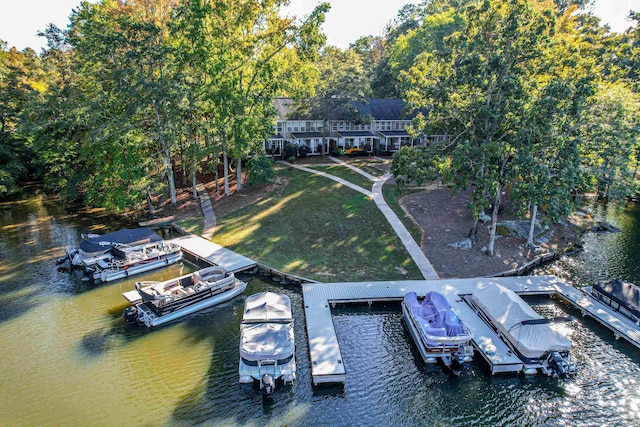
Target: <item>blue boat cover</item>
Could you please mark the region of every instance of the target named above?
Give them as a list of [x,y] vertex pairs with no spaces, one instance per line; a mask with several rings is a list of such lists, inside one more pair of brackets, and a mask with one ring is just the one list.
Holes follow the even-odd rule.
[[434,336],[441,336],[454,337],[465,334],[464,326],[444,296],[437,292],[428,292],[422,302],[418,301],[417,296],[415,292],[410,292],[405,295],[405,300],[411,309],[415,317],[420,319],[420,323],[425,333]]
[[132,245],[141,244],[163,240],[162,237],[149,228],[137,228],[135,229],[124,229],[83,240],[80,245],[80,249],[86,253],[91,253],[110,249],[111,244],[116,243]]

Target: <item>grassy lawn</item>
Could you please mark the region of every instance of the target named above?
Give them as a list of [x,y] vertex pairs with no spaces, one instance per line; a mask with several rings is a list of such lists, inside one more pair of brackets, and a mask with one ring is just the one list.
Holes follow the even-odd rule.
[[277,172],[287,183],[279,186],[268,196],[259,202],[225,216],[218,218],[218,227],[212,241],[279,270],[325,282],[350,281],[417,279],[422,278],[417,268],[389,224],[372,200],[357,192],[325,178],[311,174],[287,168],[278,168]]
[[176,224],[186,231],[190,233],[198,236],[202,234],[204,226],[204,220],[202,216],[193,217],[177,220]]
[[373,182],[362,175],[352,170],[345,166],[336,164],[335,166],[312,166],[313,169],[327,173],[338,177],[344,179],[365,189],[371,191],[373,184]]
[[375,166],[380,164],[381,166],[382,162],[373,159],[365,158],[355,158],[349,160],[349,163],[376,177],[382,177],[386,171]]

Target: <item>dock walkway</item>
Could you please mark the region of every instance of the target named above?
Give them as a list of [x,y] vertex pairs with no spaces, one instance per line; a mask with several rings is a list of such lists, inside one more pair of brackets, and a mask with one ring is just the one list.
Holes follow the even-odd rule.
[[203,216],[204,223],[203,228],[202,237],[206,239],[210,239],[213,235],[215,231],[216,223],[216,217],[213,208],[211,200],[205,186],[199,182],[196,186],[197,192],[199,196],[201,208]]
[[580,310],[585,315],[591,316],[610,329],[618,336],[623,337],[640,349],[640,330],[629,321],[576,289],[562,282],[554,276],[523,276],[519,277],[427,280],[378,282],[324,283],[311,283],[303,285],[303,293],[311,362],[313,384],[329,382],[345,382],[346,373],[331,315],[330,306],[335,303],[401,301],[406,293],[412,291],[422,295],[430,291],[441,292],[447,299],[460,318],[474,334],[474,347],[488,364],[492,373],[509,372],[520,372],[523,368],[523,363],[465,301],[463,296],[472,294],[476,289],[492,284],[502,285],[521,295],[556,295]]
[[187,235],[170,240],[180,245],[184,252],[198,260],[202,260],[214,265],[223,267],[227,270],[233,272],[239,272],[254,268],[258,264],[250,259],[214,243],[201,237],[193,235]]

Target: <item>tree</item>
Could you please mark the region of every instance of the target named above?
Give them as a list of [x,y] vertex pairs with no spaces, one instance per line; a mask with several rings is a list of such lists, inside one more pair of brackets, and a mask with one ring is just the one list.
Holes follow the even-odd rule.
[[588,116],[582,128],[583,136],[582,152],[583,166],[594,191],[603,199],[618,199],[633,193],[634,180],[638,162],[637,154],[639,149],[640,123],[640,99],[622,82],[601,84],[592,104],[587,112]]
[[18,191],[20,180],[26,177],[33,157],[29,140],[25,134],[21,132],[20,121],[28,110],[27,105],[29,98],[35,93],[44,89],[45,85],[42,78],[39,59],[33,50],[29,49],[19,53],[15,48],[7,50],[6,43],[0,40],[0,197],[12,194]]
[[467,6],[463,14],[464,26],[445,40],[445,50],[421,53],[406,76],[407,83],[411,88],[408,92],[409,101],[413,107],[429,110],[429,117],[422,131],[427,134],[436,129],[451,136],[446,142],[432,147],[440,157],[440,172],[444,180],[452,182],[458,188],[473,187],[473,196],[470,208],[476,220],[484,208],[491,207],[491,220],[488,253],[493,256],[497,220],[503,192],[510,184],[512,164],[523,143],[526,106],[534,92],[538,76],[534,72],[536,59],[544,54],[554,30],[554,10],[537,8],[525,0],[511,0],[504,2],[486,0],[477,6]]
[[416,5],[408,4],[399,10],[397,18],[388,29],[384,45],[383,55],[376,69],[371,84],[373,93],[377,97],[388,97],[397,98],[404,95],[403,81],[399,76],[411,68],[417,56],[423,52],[438,52],[442,54],[446,48],[444,44],[444,39],[460,29],[463,22],[462,15],[469,0],[435,0]]
[[[192,0],[184,2],[178,13],[174,31],[178,34],[180,56],[192,77],[202,85],[202,90],[189,95],[195,97],[193,104],[203,109],[203,114],[214,124],[210,127],[217,135],[204,139],[219,146],[222,153],[225,178],[225,194],[229,196],[228,156],[236,160],[237,190],[241,190],[241,161],[251,150],[256,150],[272,130],[273,100],[277,93],[288,90],[298,90],[297,84],[291,85],[286,81],[297,65],[302,64],[302,70],[306,69],[304,64],[315,59],[318,50],[325,40],[319,29],[329,4],[320,4],[303,23],[295,23],[291,18],[279,16],[280,7],[286,2],[280,0],[236,2],[232,1],[206,1]],[[290,63],[284,59],[295,59]]]
[[49,25],[41,36],[47,37],[47,46],[41,56],[43,70],[46,75],[46,90],[30,98],[28,111],[24,116],[21,125],[22,131],[32,139],[40,178],[43,182],[46,190],[53,193],[62,194],[66,200],[73,201],[77,199],[90,172],[86,166],[86,160],[82,155],[82,148],[88,136],[90,122],[85,102],[85,93],[82,89],[82,77],[78,74],[72,47],[68,42],[67,33],[53,25]]
[[297,113],[300,117],[314,119],[323,118],[323,149],[328,146],[327,139],[328,121],[347,118],[353,120],[364,120],[350,101],[363,101],[370,96],[369,81],[367,71],[363,65],[361,56],[351,49],[343,50],[329,45],[323,51],[317,62],[319,77],[314,96],[297,101]]
[[530,100],[525,107],[523,144],[518,151],[512,171],[512,183],[511,200],[516,212],[529,213],[531,223],[527,244],[533,246],[534,229],[540,207],[548,217],[554,220],[569,213],[575,205],[575,195],[582,184],[582,173],[580,159],[581,128],[587,119],[586,113],[598,79],[598,71],[594,60],[583,52],[589,48],[576,31],[576,21],[570,10],[556,20],[554,35],[543,54],[532,64],[538,77],[536,85],[532,87]]
[[[173,106],[178,102],[180,94],[178,85],[180,69],[175,66],[175,56],[167,30],[169,12],[175,3],[171,1],[158,3],[146,2],[122,3],[111,0],[105,0],[97,4],[82,3],[72,16],[69,39],[74,49],[80,72],[86,80],[84,88],[87,93],[88,107],[93,110],[90,136],[97,147],[86,146],[87,154],[101,156],[103,161],[122,173],[122,184],[128,189],[123,200],[111,206],[119,208],[143,198],[149,188],[141,188],[142,184],[151,185],[144,172],[136,166],[144,163],[146,172],[158,171],[167,180],[172,204],[176,203],[175,181],[173,172],[172,151],[177,139],[177,110]],[[130,151],[145,158],[132,163],[117,154],[123,149],[128,151],[133,141],[143,146]],[[97,194],[103,192],[97,184],[89,187],[95,193],[92,197],[95,201],[100,198]],[[94,173],[101,174],[109,171],[98,168]],[[162,167],[149,164],[148,158]],[[127,165],[134,169],[123,170]]]

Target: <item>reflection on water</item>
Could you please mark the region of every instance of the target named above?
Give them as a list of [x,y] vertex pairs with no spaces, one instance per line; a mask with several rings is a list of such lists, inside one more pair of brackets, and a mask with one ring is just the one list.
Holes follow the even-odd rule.
[[[246,295],[265,290],[287,293],[292,299],[296,328],[298,379],[294,385],[279,390],[272,401],[263,400],[257,387],[238,384],[238,345],[243,296],[154,330],[126,324],[120,316],[126,304],[120,293],[134,288],[131,279],[96,286],[82,280],[81,276],[56,269],[55,263],[65,245],[77,245],[80,235],[93,224],[108,224],[103,233],[123,226],[89,215],[70,215],[44,198],[34,197],[22,201],[0,204],[0,367],[0,425],[228,425],[603,425],[638,425],[640,421],[640,360],[638,350],[621,341],[615,341],[611,333],[588,318],[583,320],[576,311],[546,298],[530,299],[536,310],[548,316],[574,315],[578,320],[566,325],[580,370],[576,378],[564,381],[545,377],[491,376],[481,360],[466,367],[460,378],[445,373],[437,366],[424,364],[402,324],[400,306],[342,306],[334,310],[334,320],[347,372],[345,386],[312,388],[302,298],[299,289],[250,277]],[[560,261],[540,273],[551,271],[581,286],[602,278],[619,277],[639,282],[637,251],[640,213],[633,207],[620,210],[610,207],[600,212],[624,229],[623,234],[587,236],[587,252],[574,259]],[[186,263],[137,277],[141,280],[165,280],[196,268]]]

